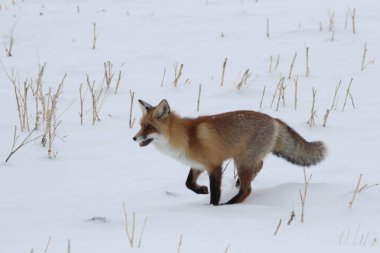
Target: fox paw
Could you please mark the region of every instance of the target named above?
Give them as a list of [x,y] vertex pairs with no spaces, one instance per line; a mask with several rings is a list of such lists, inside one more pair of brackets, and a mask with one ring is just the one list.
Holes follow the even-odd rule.
[[209,193],[208,188],[207,186],[200,186],[194,191],[198,194],[207,194]]

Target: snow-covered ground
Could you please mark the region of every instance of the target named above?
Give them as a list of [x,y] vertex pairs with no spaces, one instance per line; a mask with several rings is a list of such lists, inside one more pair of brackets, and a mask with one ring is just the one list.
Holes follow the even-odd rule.
[[[380,224],[380,171],[377,161],[380,139],[379,59],[380,53],[380,3],[376,0],[306,0],[150,0],[144,1],[114,0],[106,1],[84,0],[74,1],[0,0],[0,59],[2,63],[0,74],[0,231],[0,253],[41,252],[218,252],[379,252]],[[135,100],[142,99],[156,105],[163,97],[168,100],[172,109],[185,116],[205,115],[240,109],[258,110],[284,120],[309,140],[323,140],[329,148],[329,155],[324,162],[306,170],[307,176],[312,175],[305,204],[305,222],[301,224],[301,203],[299,190],[303,191],[304,178],[303,169],[271,155],[265,160],[264,168],[253,184],[253,192],[244,203],[230,206],[209,206],[209,195],[197,195],[185,188],[188,168],[160,153],[152,147],[141,148],[131,139],[138,130],[141,113]],[[52,146],[58,157],[50,159],[45,148],[37,140],[21,148],[5,163],[12,146],[14,126],[20,128],[13,86],[7,75],[13,75],[22,85],[26,78],[36,80],[39,65],[46,65],[43,81],[44,93],[50,88],[55,89],[67,73],[57,107],[57,136]],[[101,121],[92,126],[91,98],[88,90],[84,102],[84,125],[80,126],[80,109],[79,88],[82,83],[87,91],[86,74],[99,86],[103,79],[105,61],[112,62],[115,75],[99,113]],[[238,192],[234,185],[233,166],[229,165],[224,174],[222,188],[222,203]],[[127,210],[130,228],[133,211],[136,216],[135,246],[130,247],[125,229],[123,202]],[[281,76],[285,77],[285,106],[281,100],[277,111],[277,95],[271,107],[273,95]],[[316,125],[308,126],[312,103],[312,88],[316,89]],[[342,79],[334,108],[330,113],[326,127],[322,126],[326,110],[332,106],[335,88]],[[361,185],[373,186],[358,193],[352,207],[348,206],[361,173]],[[29,121],[32,129],[35,118],[34,99],[29,89]],[[133,116],[137,121],[129,128],[130,92],[135,92]],[[184,67],[176,88],[173,84],[175,63]],[[247,69],[252,73],[246,84],[239,91],[236,87]],[[298,107],[294,109],[295,79],[298,74]],[[12,57],[5,56],[12,33],[14,38]],[[310,75],[306,77],[306,48],[309,48]],[[227,57],[224,85],[220,87],[223,63]],[[118,93],[114,94],[119,70],[122,76]],[[365,42],[368,49],[365,60],[365,69],[361,70]],[[196,108],[200,83],[202,87],[199,113]],[[355,9],[356,34],[353,33],[351,15]],[[352,83],[344,112],[343,106],[351,77]],[[96,26],[96,47],[92,50],[94,22]],[[297,54],[290,80],[288,76],[295,52]],[[293,209],[296,216],[290,225],[286,224]],[[147,217],[140,247],[138,243],[143,225]],[[208,177],[202,174],[201,183],[208,184]],[[281,218],[282,223],[275,237],[273,234]],[[334,21],[333,31],[329,31],[330,18]],[[23,132],[18,143],[29,133]],[[269,24],[269,39],[267,35],[267,20]],[[32,136],[43,134],[41,129]],[[265,93],[260,107],[264,86]],[[279,65],[275,67],[279,55]]]

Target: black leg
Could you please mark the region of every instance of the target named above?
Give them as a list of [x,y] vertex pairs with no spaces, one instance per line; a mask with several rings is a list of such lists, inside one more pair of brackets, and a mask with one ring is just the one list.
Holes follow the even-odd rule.
[[221,186],[222,170],[221,166],[218,166],[217,168],[216,166],[212,172],[209,172],[210,186],[210,194],[211,192],[210,199],[210,204],[215,205],[219,205],[220,198],[221,194]]
[[188,175],[186,182],[186,187],[191,190],[198,194],[208,194],[208,187],[206,186],[201,186],[196,183],[197,180],[199,176],[203,171],[191,168]]

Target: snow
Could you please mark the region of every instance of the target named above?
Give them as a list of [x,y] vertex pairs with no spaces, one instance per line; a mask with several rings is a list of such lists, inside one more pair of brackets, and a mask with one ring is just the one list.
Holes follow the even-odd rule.
[[[22,80],[36,78],[39,64],[47,63],[44,78],[44,89],[56,88],[66,72],[67,76],[58,104],[57,118],[61,121],[53,147],[58,157],[50,159],[45,148],[37,141],[28,144],[15,153],[8,162],[0,163],[0,252],[67,252],[69,239],[71,252],[177,252],[181,235],[180,252],[276,252],[280,251],[305,252],[379,252],[380,196],[380,173],[376,161],[380,137],[379,63],[380,43],[380,4],[375,0],[358,1],[298,0],[184,0],[108,1],[82,0],[42,1],[0,0],[0,46],[7,49],[11,29],[15,38],[12,58],[2,50],[0,59],[4,66],[0,72],[0,158],[4,161],[12,147],[14,126],[19,126],[14,90],[6,74],[14,73]],[[192,117],[241,109],[257,110],[282,119],[309,140],[323,140],[327,145],[330,153],[325,161],[306,170],[307,176],[312,175],[305,205],[305,223],[300,223],[301,203],[299,192],[304,186],[303,169],[271,155],[265,160],[263,169],[253,183],[253,192],[244,203],[230,206],[209,206],[209,195],[196,195],[184,186],[189,169],[157,151],[153,146],[141,148],[132,138],[138,130],[141,113],[136,102],[133,109],[134,126],[129,129],[130,90],[135,92],[135,100],[142,99],[154,105],[166,97],[172,109],[184,116]],[[92,126],[90,94],[86,94],[84,124],[80,125],[79,87],[82,82],[86,88],[86,73],[98,86],[103,78],[105,61],[112,61],[114,73],[123,72],[118,94],[114,94],[115,80],[100,110],[101,121]],[[232,162],[224,174],[222,185],[222,202],[229,200],[235,193]],[[131,227],[132,212],[136,214],[135,247],[130,247],[125,229],[124,202]],[[285,76],[285,105],[276,110],[277,98],[271,108],[272,97],[281,76]],[[322,126],[324,113],[331,105],[335,89],[341,79],[336,110],[331,111],[326,127]],[[308,126],[312,101],[312,87],[316,88],[316,126]],[[360,174],[364,175],[360,185],[374,186],[357,194],[352,208],[348,207]],[[356,8],[356,34],[352,32],[350,16],[345,27],[347,12]],[[184,66],[177,88],[173,86],[175,64]],[[354,109],[349,98],[342,112],[347,87],[352,77],[353,81],[350,91],[355,103]],[[253,74],[239,91],[236,86],[247,69]],[[34,124],[34,100],[29,93],[29,121]],[[294,80],[298,74],[298,109],[294,109]],[[368,48],[366,62],[374,61],[361,71],[364,43]],[[219,87],[224,59],[228,58],[223,87]],[[328,29],[329,17],[334,12],[334,38]],[[306,76],[306,47],[309,47],[310,77]],[[287,79],[291,62],[297,52],[291,81]],[[98,36],[95,50],[92,50],[94,21]],[[196,110],[199,84],[202,84],[200,111]],[[286,224],[293,209],[296,216],[290,226]],[[145,218],[147,219],[140,247],[138,243]],[[208,178],[204,173],[198,183],[208,185]],[[282,222],[277,235],[273,235],[280,218]],[[273,58],[272,73],[268,71],[271,54]],[[278,69],[273,70],[278,54],[280,58]],[[260,103],[264,86],[265,91],[262,108]],[[265,34],[269,18],[269,39]]]

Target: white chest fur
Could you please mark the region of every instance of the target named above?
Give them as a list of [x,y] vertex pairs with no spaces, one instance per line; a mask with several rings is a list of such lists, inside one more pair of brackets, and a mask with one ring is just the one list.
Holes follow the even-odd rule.
[[188,158],[185,153],[181,150],[176,149],[171,146],[167,139],[161,136],[159,138],[155,138],[153,142],[153,143],[158,150],[172,158],[179,161],[188,166],[195,169],[204,170],[204,165],[196,161],[189,159]]

